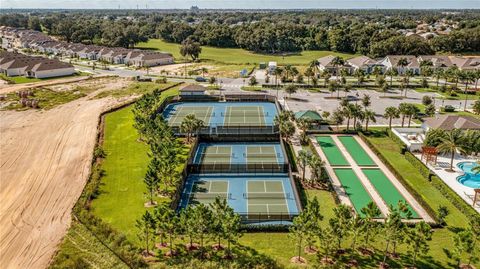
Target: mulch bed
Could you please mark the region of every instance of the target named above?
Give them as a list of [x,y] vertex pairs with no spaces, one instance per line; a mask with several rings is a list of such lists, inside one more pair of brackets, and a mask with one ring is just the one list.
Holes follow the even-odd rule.
[[306,265],[307,263],[306,259],[302,257],[296,256],[294,258],[293,256],[290,260],[291,263],[299,265]]

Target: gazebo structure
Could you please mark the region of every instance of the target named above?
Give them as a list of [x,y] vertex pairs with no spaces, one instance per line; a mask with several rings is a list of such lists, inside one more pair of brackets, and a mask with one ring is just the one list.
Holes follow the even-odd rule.
[[298,119],[304,119],[308,120],[314,125],[320,125],[322,121],[322,118],[319,113],[313,110],[306,110],[304,111],[300,111],[295,113],[295,118]]
[[436,147],[427,146],[423,146],[422,149],[421,159],[423,162],[423,158],[425,157],[425,161],[427,164],[430,163],[437,164],[437,161],[438,151]]

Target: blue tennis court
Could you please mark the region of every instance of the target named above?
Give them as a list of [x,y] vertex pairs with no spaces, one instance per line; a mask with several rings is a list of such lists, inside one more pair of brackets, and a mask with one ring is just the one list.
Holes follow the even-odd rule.
[[190,204],[194,205],[198,203],[211,203],[217,197],[227,199],[228,204],[239,214],[249,217],[257,218],[259,214],[269,220],[269,216],[290,215],[294,215],[299,213],[293,187],[288,175],[276,175],[254,176],[248,174],[242,175],[220,174],[214,175],[189,175],[187,179],[180,203],[178,208],[184,208]]
[[276,163],[281,164],[286,162],[280,143],[276,142],[250,142],[246,143],[240,142],[229,142],[207,143],[204,142],[199,144],[193,162],[194,164],[209,163],[209,164],[216,163],[244,164],[249,163]]
[[274,103],[266,102],[179,102],[170,104],[166,107],[162,115],[168,121],[171,126],[179,126],[186,115],[193,114],[199,119],[203,120],[206,125],[211,127],[224,126],[272,126],[277,110]]

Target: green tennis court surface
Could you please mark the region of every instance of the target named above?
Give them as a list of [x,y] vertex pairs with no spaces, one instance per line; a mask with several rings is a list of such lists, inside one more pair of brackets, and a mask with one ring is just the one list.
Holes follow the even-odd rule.
[[219,180],[211,181],[207,180],[203,180],[195,183],[193,187],[192,192],[190,196],[190,203],[201,203],[206,204],[210,203],[214,201],[217,196],[224,199],[228,199],[230,195],[228,193],[228,181]]
[[228,106],[224,115],[225,119],[224,120],[224,126],[265,126],[265,116],[268,114],[264,112],[264,108],[261,106]]
[[175,112],[171,118],[170,116],[169,123],[172,126],[180,126],[183,120],[187,115],[191,114],[195,115],[196,118],[202,120],[206,126],[210,123],[210,119],[213,113],[213,107],[211,106],[197,106],[193,107],[187,106],[180,106]]
[[247,199],[247,206],[249,214],[260,213],[275,214],[286,213],[288,214],[289,212],[286,199],[290,196],[284,192],[283,181],[259,180],[248,180],[247,183],[247,193],[244,193],[244,198]]
[[346,148],[348,152],[359,166],[376,166],[376,164],[370,157],[360,144],[356,141],[354,137],[350,136],[337,136],[337,137],[345,147]]
[[355,209],[358,214],[363,215],[361,212],[361,209],[367,206],[371,202],[373,201],[367,191],[362,184],[360,180],[357,176],[352,169],[346,168],[338,168],[333,170],[340,181]]
[[322,150],[326,156],[331,166],[345,166],[349,165],[349,164],[333,140],[331,136],[317,136],[317,141],[319,144]]
[[[375,188],[387,205],[392,205],[397,208],[398,201],[402,200],[403,201],[407,201],[400,193],[394,185],[380,169],[362,169],[362,171]],[[409,209],[412,213],[412,218],[419,218],[418,214],[413,209],[409,204],[407,204]]]
[[227,163],[231,163],[232,151],[232,150],[231,146],[210,146],[212,147],[208,147],[204,148],[204,150],[201,154],[201,162],[203,163],[210,164],[221,163],[225,164]]

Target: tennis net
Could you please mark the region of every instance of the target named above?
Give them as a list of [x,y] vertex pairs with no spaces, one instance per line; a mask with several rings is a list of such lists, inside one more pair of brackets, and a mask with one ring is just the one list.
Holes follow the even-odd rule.
[[263,112],[255,111],[241,111],[239,112],[234,112],[226,113],[221,112],[221,116],[224,117],[231,117],[233,118],[238,117],[253,116],[257,116],[261,117],[265,116],[269,116],[269,113],[267,112],[261,113]]
[[231,193],[193,193],[189,195],[191,199],[214,199],[218,197],[219,197],[222,199],[230,199],[231,197]]
[[243,193],[243,198],[248,199],[289,199],[290,195],[289,193],[277,192],[251,192],[247,193]]

